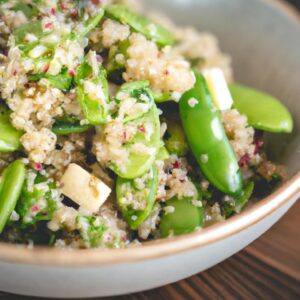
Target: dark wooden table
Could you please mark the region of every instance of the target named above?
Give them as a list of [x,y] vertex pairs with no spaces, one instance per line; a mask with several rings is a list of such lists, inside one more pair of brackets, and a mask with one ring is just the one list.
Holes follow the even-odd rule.
[[[101,298],[105,300],[149,300],[160,300],[216,299],[237,299],[256,300],[260,299],[267,300],[300,300],[300,200],[290,211],[270,230],[259,239],[243,250],[224,262],[202,273],[182,281],[164,287],[149,291],[120,297]],[[0,294],[0,300],[24,300],[30,298],[10,295]],[[292,3],[300,8],[300,0],[288,0]]]

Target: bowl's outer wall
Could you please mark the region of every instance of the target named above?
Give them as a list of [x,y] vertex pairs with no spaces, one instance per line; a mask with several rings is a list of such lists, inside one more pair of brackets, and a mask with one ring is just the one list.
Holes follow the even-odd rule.
[[269,134],[267,138],[267,149],[274,159],[278,159],[287,166],[289,176],[295,175],[300,168],[300,46],[300,16],[298,21],[282,17],[282,10],[275,6],[270,6],[265,3],[277,2],[273,0],[253,0],[249,1],[243,0],[175,0],[171,1],[165,0],[143,1],[151,8],[159,8],[171,17],[177,23],[183,25],[191,25],[203,31],[210,31],[218,37],[222,50],[232,56],[235,78],[239,82],[255,87],[276,96],[289,108],[293,115],[295,123],[295,128],[293,136],[285,134]]
[[[300,57],[299,53],[300,45],[300,25],[286,17],[278,9],[268,6],[264,0],[172,0],[149,0],[145,2],[150,6],[159,6],[173,18],[178,24],[190,24],[200,29],[208,30],[216,34],[220,40],[222,48],[232,55],[236,77],[238,81],[264,90],[276,96],[280,97],[293,113],[296,123],[296,129],[292,140],[288,145],[284,160],[287,164],[290,176],[299,170],[299,129],[300,111],[298,101],[300,93]],[[212,266],[235,253],[257,238],[275,223],[298,198],[295,197],[264,219],[252,226],[232,236],[222,240],[192,251],[170,256],[162,257],[147,261],[108,266],[98,266],[93,268],[79,267],[70,268],[26,265],[0,262],[0,290],[30,295],[54,297],[86,297],[112,295],[127,293],[151,288],[175,281],[191,275]],[[274,149],[284,143],[274,141],[272,136],[270,144],[275,145]]]
[[99,267],[76,267],[72,268],[56,267],[34,266],[0,262],[1,277],[0,282],[0,290],[15,293],[33,296],[41,296],[53,298],[82,298],[117,295],[136,292],[168,284],[179,280],[204,270],[216,264],[229,257],[246,246],[271,227],[291,206],[299,197],[295,197],[290,201],[259,222],[243,231],[218,242],[187,252],[175,255],[144,261],[134,263]]

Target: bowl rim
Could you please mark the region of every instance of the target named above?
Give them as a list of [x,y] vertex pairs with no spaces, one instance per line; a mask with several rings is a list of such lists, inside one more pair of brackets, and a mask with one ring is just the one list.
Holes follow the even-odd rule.
[[[251,207],[240,214],[236,215],[225,221],[216,224],[207,228],[182,236],[148,242],[140,246],[123,249],[85,249],[87,250],[50,248],[45,246],[38,246],[31,248],[27,246],[4,243],[0,243],[0,263],[13,263],[35,265],[65,267],[91,267],[112,265],[124,263],[131,263],[145,260],[156,259],[167,256],[183,253],[215,243],[238,233],[250,227],[270,215],[275,211],[286,204],[292,199],[300,196],[300,170],[293,177],[270,195],[256,203]],[[300,15],[297,10],[287,3],[280,0],[259,0],[279,10],[289,18],[297,22],[300,26]]]

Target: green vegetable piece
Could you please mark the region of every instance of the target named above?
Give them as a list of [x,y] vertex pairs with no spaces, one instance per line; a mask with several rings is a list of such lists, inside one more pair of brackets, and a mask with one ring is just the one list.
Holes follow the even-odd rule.
[[293,128],[293,120],[291,115],[287,108],[283,105],[280,101],[273,97],[257,90],[240,85],[236,84],[231,84],[230,89],[231,93],[234,100],[234,107],[242,114],[246,115],[248,119],[249,124],[255,128],[266,131],[275,132],[283,132],[288,133],[292,132]]
[[28,4],[20,2],[17,2],[12,9],[14,11],[22,11],[26,17],[30,19],[31,18],[36,15],[37,15],[38,11],[36,8]]
[[160,46],[174,45],[175,40],[171,33],[161,25],[155,24],[150,20],[143,16],[139,15],[134,12],[130,10],[125,6],[121,5],[109,5],[104,8],[107,16],[120,22],[129,25],[133,30],[142,34],[149,39],[155,42]]
[[100,8],[96,16],[87,20],[84,25],[84,28],[79,34],[76,38],[77,39],[81,39],[83,38],[98,25],[101,20],[102,19],[104,15],[104,10]]
[[[37,222],[42,221],[46,221],[51,220],[53,214],[57,207],[56,203],[52,196],[52,191],[56,189],[56,184],[40,174],[36,174],[33,187],[29,186],[28,180],[25,180],[19,200],[16,207],[16,211],[19,215],[22,222],[22,227],[35,224]],[[41,201],[41,206],[39,202],[39,201]]]
[[43,78],[47,79],[53,87],[59,89],[63,91],[69,91],[71,87],[73,78],[73,76],[71,76],[66,68],[64,68],[61,73],[61,74],[56,75],[46,74],[48,73],[35,74],[29,75],[29,80],[34,81],[38,81],[42,79]]
[[[112,162],[110,167],[116,174],[123,178],[127,179],[131,179],[139,177],[146,173],[151,167],[155,159],[157,153],[161,145],[160,136],[160,124],[159,117],[157,109],[155,105],[153,105],[149,112],[148,112],[140,118],[131,122],[135,125],[138,130],[136,134],[133,139],[129,142],[123,145],[129,153],[129,159],[126,164],[125,169]],[[150,137],[148,137],[147,128],[149,126],[153,127],[152,128]],[[136,149],[137,146],[142,146],[141,150]],[[145,128],[145,130],[141,130],[141,128]],[[145,149],[150,150],[145,152]]]
[[[123,216],[129,225],[132,230],[136,230],[143,221],[145,221],[152,211],[153,207],[155,203],[156,195],[158,187],[158,170],[154,165],[150,170],[139,179],[142,183],[141,187],[137,182],[137,180],[132,180],[124,179],[118,176],[116,188],[117,198],[118,205],[120,206]],[[126,203],[127,199],[132,199],[131,203]]]
[[191,200],[186,198],[180,199],[175,198],[166,202],[166,206],[174,208],[174,212],[165,213],[162,215],[159,229],[162,237],[167,237],[171,235],[175,235],[176,236],[192,232],[196,229],[202,227],[203,223],[203,211],[202,207],[198,207],[192,204]]
[[[107,106],[109,101],[109,91],[106,70],[99,64],[99,71],[97,76],[94,76],[92,69],[87,62],[83,62],[83,63],[77,70],[77,74],[75,80],[76,84],[77,98],[80,104],[82,110],[86,118],[90,124],[95,125],[100,125],[105,123],[108,114],[108,110]],[[86,85],[92,85],[91,90],[97,90],[97,96],[95,95],[96,93],[88,90],[86,90]]]
[[154,92],[153,95],[154,98],[156,103],[162,103],[170,101],[172,101],[172,95],[170,93],[166,92],[167,93],[162,93]]
[[187,153],[189,148],[187,144],[183,130],[180,124],[179,123],[173,120],[168,120],[167,123],[167,131],[165,141],[165,145],[167,149],[171,154],[175,154],[179,156],[185,156]]
[[81,125],[79,120],[77,118],[73,117],[64,117],[66,118],[59,119],[55,122],[52,128],[52,132],[53,132],[58,135],[68,135],[74,133],[82,133],[88,131],[91,127],[91,125]]
[[25,178],[25,164],[17,159],[7,167],[4,171],[1,178],[0,199],[0,234],[1,234],[11,214],[15,208],[21,192]]
[[253,192],[254,188],[254,182],[252,181],[250,181],[245,184],[244,189],[240,197],[233,198],[232,201],[226,201],[224,204],[224,210],[226,217],[228,217],[232,215],[234,213],[240,213],[245,206],[249,200]]
[[[16,45],[19,46],[20,50],[26,53],[27,53],[32,49],[39,44],[39,39],[43,37],[43,35],[44,35],[41,21],[34,21],[22,25],[16,29],[13,33],[15,40]],[[29,41],[27,42],[25,38],[29,34],[35,35],[34,36],[38,39],[35,41]]]
[[156,157],[157,160],[161,160],[163,161],[169,158],[170,156],[170,155],[167,149],[165,148],[167,147],[162,146],[159,150]]
[[119,91],[116,95],[116,102],[121,104],[123,98],[131,98],[136,99],[136,108],[133,113],[124,116],[124,122],[132,121],[143,116],[146,112],[150,110],[154,103],[154,99],[150,90],[148,81],[133,81],[135,82],[124,83],[121,87]]
[[86,223],[84,224],[86,225],[80,226],[79,232],[82,239],[84,241],[92,248],[96,248],[100,246],[102,241],[101,239],[104,233],[107,229],[104,224],[100,223],[101,224],[97,224],[98,222],[97,217],[93,216],[80,216],[78,217],[77,218],[77,223],[82,224]]
[[0,102],[0,152],[13,152],[17,150],[21,147],[20,139],[23,133],[19,131],[16,130],[10,123],[10,113],[8,109],[3,105]]
[[[194,87],[183,95],[179,103],[181,119],[188,143],[203,173],[212,184],[221,191],[232,196],[237,196],[241,194],[242,188],[242,177],[234,152],[226,135],[219,114],[213,105],[204,77],[199,73],[195,71],[196,82]],[[190,106],[189,101],[194,98],[199,102],[194,106]]]

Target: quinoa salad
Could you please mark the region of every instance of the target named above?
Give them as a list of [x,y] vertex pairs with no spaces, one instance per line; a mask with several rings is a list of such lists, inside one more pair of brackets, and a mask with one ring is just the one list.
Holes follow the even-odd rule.
[[0,241],[31,246],[42,245],[65,248],[121,248],[156,239],[172,237],[196,231],[240,213],[249,202],[267,195],[286,178],[284,168],[268,160],[264,147],[264,132],[292,133],[293,123],[291,115],[279,100],[262,92],[234,82],[230,57],[220,51],[217,39],[212,34],[187,27],[178,27],[160,13],[149,13],[137,2],[126,0],[0,0]]

